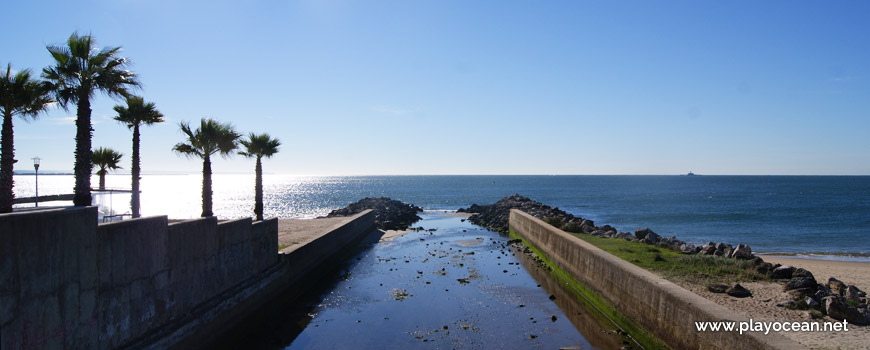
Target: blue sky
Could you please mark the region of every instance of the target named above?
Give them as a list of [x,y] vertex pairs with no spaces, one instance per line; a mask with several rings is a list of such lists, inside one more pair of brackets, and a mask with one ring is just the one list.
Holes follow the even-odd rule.
[[[170,148],[182,139],[177,123],[209,117],[233,124],[240,132],[267,132],[283,141],[282,151],[264,165],[267,172],[314,175],[408,174],[679,174],[691,170],[705,174],[870,174],[870,26],[866,20],[870,3],[863,1],[820,2],[816,1],[546,1],[168,1],[122,0],[55,2],[32,0],[5,4],[0,29],[0,63],[39,70],[51,63],[45,45],[62,43],[73,31],[92,33],[100,45],[120,46],[144,85],[138,93],[167,115],[168,123],[142,130],[143,171],[199,172],[202,162],[177,157]],[[17,169],[29,169],[29,157],[43,157],[42,169],[71,170],[73,165],[74,110],[54,109],[31,123],[15,120]],[[93,101],[94,147],[109,146],[130,156],[130,131],[112,120],[115,100],[99,94]],[[253,168],[253,161],[237,156],[214,162],[215,172],[245,172]]]

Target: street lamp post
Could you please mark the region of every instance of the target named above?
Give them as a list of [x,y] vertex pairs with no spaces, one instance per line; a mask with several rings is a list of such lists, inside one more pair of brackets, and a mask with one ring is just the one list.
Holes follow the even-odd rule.
[[38,207],[38,171],[40,164],[40,160],[42,160],[38,157],[33,157],[35,158],[32,158],[34,166],[35,172],[35,207]]

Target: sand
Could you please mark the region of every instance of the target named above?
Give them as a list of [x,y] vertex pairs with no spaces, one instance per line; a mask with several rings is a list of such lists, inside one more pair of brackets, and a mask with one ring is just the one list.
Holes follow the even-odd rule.
[[[774,282],[760,282],[740,283],[753,292],[753,296],[746,298],[734,298],[724,294],[711,293],[703,286],[676,282],[685,288],[756,321],[836,321],[830,318],[812,320],[805,310],[789,310],[775,305],[789,299],[787,294],[783,291],[783,284]],[[853,284],[863,291],[870,291],[870,263],[800,259],[775,256],[763,256],[764,261],[803,268],[812,272],[819,282],[826,282],[828,278],[833,276],[847,284]],[[870,349],[870,326],[848,325],[849,332],[781,332],[779,333],[813,349]]]

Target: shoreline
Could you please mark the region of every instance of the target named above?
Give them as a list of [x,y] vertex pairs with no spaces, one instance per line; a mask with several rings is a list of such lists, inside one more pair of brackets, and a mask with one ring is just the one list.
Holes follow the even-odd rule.
[[770,258],[773,259],[785,259],[800,260],[819,261],[842,262],[865,263],[870,265],[870,253],[831,252],[754,252],[754,255],[761,257],[766,261]]

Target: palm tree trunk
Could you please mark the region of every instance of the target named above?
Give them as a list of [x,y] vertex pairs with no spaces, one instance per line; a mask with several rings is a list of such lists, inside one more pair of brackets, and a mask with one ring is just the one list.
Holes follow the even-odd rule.
[[77,130],[76,136],[75,161],[74,168],[75,178],[74,197],[73,201],[75,206],[90,206],[92,202],[90,187],[90,183],[92,170],[91,155],[91,142],[92,136],[91,111],[89,97],[86,92],[81,92],[78,97],[76,126]]
[[212,207],[212,183],[211,174],[212,176],[210,157],[207,155],[203,157],[203,174],[202,197],[202,205],[203,209],[201,217],[208,217],[213,216]]
[[136,218],[140,217],[140,195],[139,191],[140,185],[140,165],[139,152],[140,144],[139,125],[134,123],[133,128],[133,137],[132,164],[131,168],[132,176],[131,191],[132,189],[131,200],[131,205],[132,217]]
[[105,190],[105,176],[107,172],[105,169],[102,169],[96,173],[99,175],[99,190]]
[[257,156],[256,160],[255,173],[255,204],[254,211],[256,216],[256,220],[261,221],[263,220],[263,193],[262,174],[262,170],[261,157]]
[[2,129],[2,134],[0,134],[0,161],[0,213],[8,213],[12,211],[12,205],[14,197],[13,189],[14,183],[13,177],[14,157],[13,129],[12,118],[12,111],[8,109],[4,110]]

